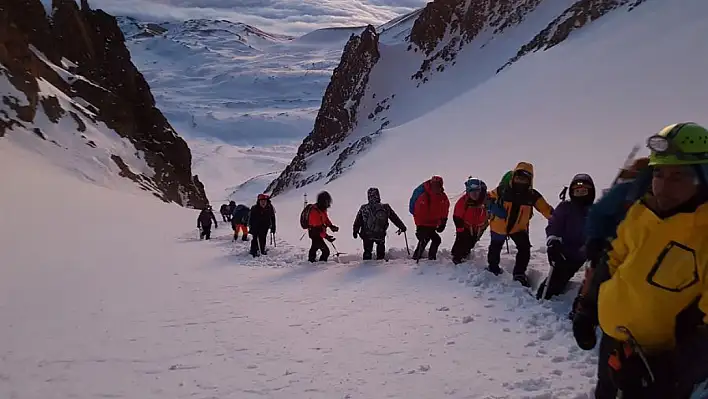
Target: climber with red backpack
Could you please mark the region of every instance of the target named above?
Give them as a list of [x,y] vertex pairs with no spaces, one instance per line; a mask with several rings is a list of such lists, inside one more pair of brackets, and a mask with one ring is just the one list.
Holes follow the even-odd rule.
[[487,187],[484,181],[479,179],[470,177],[465,184],[465,193],[457,202],[454,209],[453,219],[456,229],[456,238],[451,251],[453,263],[456,264],[462,263],[464,259],[469,258],[471,251],[474,247],[488,226],[488,215],[486,209]]
[[422,256],[428,243],[432,243],[431,244],[428,254],[428,260],[436,260],[437,252],[442,240],[438,233],[442,233],[445,230],[449,214],[450,203],[448,198],[444,191],[443,181],[442,177],[436,175],[429,180],[421,184],[414,191],[409,202],[409,212],[413,215],[416,226],[416,235],[418,243],[413,255],[413,259],[419,260]]
[[334,242],[335,238],[327,233],[327,227],[336,233],[339,229],[337,226],[333,225],[328,216],[327,212],[332,203],[332,197],[327,191],[323,191],[318,194],[316,203],[306,205],[300,216],[300,224],[302,228],[308,230],[308,235],[312,242],[308,255],[308,261],[312,263],[316,262],[317,251],[321,251],[319,261],[326,262],[330,254],[330,251],[325,241]]
[[371,260],[374,243],[376,244],[376,259],[381,260],[385,258],[385,244],[386,234],[389,224],[389,219],[399,230],[399,234],[407,231],[405,225],[391,207],[386,203],[381,203],[380,193],[378,188],[369,188],[367,192],[368,203],[361,206],[356,216],[353,227],[353,235],[354,239],[361,237],[364,247],[363,260]]

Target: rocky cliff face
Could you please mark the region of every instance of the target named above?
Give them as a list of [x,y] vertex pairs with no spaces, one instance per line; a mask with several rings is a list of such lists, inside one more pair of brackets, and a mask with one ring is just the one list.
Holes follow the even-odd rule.
[[275,195],[283,191],[286,187],[294,185],[297,187],[326,177],[321,173],[313,175],[303,181],[299,181],[300,173],[306,170],[307,166],[306,159],[310,156],[343,141],[357,123],[358,108],[367,87],[370,72],[380,57],[378,46],[378,36],[374,27],[370,25],[358,36],[353,34],[345,46],[339,66],[334,70],[331,80],[325,92],[321,106],[315,121],[314,129],[305,139],[298,149],[297,155],[281,175],[267,189]]
[[[624,8],[629,11],[646,0],[582,0],[568,1],[569,7],[560,13],[559,2],[548,0],[434,0],[418,13],[407,37],[407,51],[419,55],[406,59],[421,62],[409,68],[396,63],[396,70],[417,70],[410,78],[415,90],[423,90],[423,85],[456,63],[459,53],[469,47],[483,48],[495,40],[503,39],[504,34],[527,21],[528,17],[543,6],[545,11],[534,14],[535,21],[530,25],[538,29],[538,14],[550,21],[538,34],[529,35],[530,41],[520,47],[516,55],[505,61],[502,55],[496,74],[531,52],[548,49],[564,41],[570,34],[614,10]],[[376,32],[370,28],[360,37],[353,37],[347,45],[340,66],[335,72],[324,99],[313,132],[304,140],[296,157],[279,178],[274,181],[269,188],[275,195],[290,187],[299,187],[327,177],[334,179],[353,163],[350,156],[366,150],[372,144],[372,137],[381,133],[388,123],[384,114],[394,105],[405,107],[405,101],[391,101],[396,93],[386,88],[388,97],[376,105],[376,109],[368,116],[370,121],[385,120],[381,126],[369,126],[356,134],[363,136],[344,148],[339,147],[355,128],[358,104],[369,77],[364,76],[371,72],[378,58],[375,42]],[[319,170],[308,169],[308,160],[318,152],[328,155],[338,151],[338,156],[327,169]],[[416,92],[407,87],[400,87],[409,98],[416,97]],[[367,97],[376,98],[377,88],[369,87]],[[557,14],[546,16],[549,10],[555,9]],[[362,48],[370,50],[361,51],[362,43],[372,43]],[[399,61],[389,59],[385,62],[395,63]],[[353,71],[351,75],[341,73],[345,71]],[[475,73],[467,70],[459,73]],[[382,31],[389,29],[385,24]]]
[[[124,177],[129,178],[165,201],[175,202],[184,206],[201,207],[208,203],[203,186],[196,176],[191,176],[191,153],[185,141],[178,136],[156,105],[148,84],[132,63],[123,35],[114,17],[100,10],[91,10],[86,0],[82,0],[80,9],[74,0],[52,0],[53,15],[49,19],[40,0],[4,0],[0,5],[0,77],[5,76],[14,88],[27,98],[1,91],[3,105],[0,109],[0,136],[13,127],[23,127],[63,148],[59,138],[46,137],[39,127],[32,128],[39,106],[52,123],[59,123],[64,118],[72,119],[77,133],[85,132],[88,124],[104,125],[130,142],[135,148],[136,156],[144,161],[154,173],[133,172],[119,155],[112,154],[111,158]],[[86,146],[96,148],[95,143],[86,137]],[[54,95],[41,88],[50,84]]]

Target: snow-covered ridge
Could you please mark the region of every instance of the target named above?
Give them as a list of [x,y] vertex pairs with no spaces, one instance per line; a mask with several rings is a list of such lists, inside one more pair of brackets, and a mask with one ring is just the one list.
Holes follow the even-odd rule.
[[[366,66],[365,56],[359,60],[360,68],[367,69],[367,77],[359,80],[348,80],[334,74],[318,116],[321,120],[338,121],[344,126],[344,132],[316,123],[312,132],[303,142],[296,156],[280,177],[268,187],[276,195],[292,187],[298,188],[322,179],[329,183],[355,164],[356,156],[375,146],[374,141],[386,134],[387,130],[417,118],[437,108],[461,94],[494,79],[505,68],[536,51],[549,49],[567,40],[573,32],[593,26],[592,22],[612,13],[632,11],[645,0],[602,0],[522,1],[498,2],[486,0],[464,0],[450,1],[438,0],[429,3],[424,9],[383,26],[374,51],[381,54],[375,65]],[[342,124],[341,111],[357,103],[356,109],[349,112],[350,117]],[[362,94],[347,85],[358,85],[360,81],[368,82]],[[343,54],[341,63],[350,62],[358,56]],[[358,92],[356,98],[343,98],[341,93]],[[338,99],[336,105],[326,99],[333,97]],[[392,27],[405,22],[405,29]],[[392,34],[400,40],[391,40]],[[353,37],[350,43],[361,39]]]
[[142,189],[165,201],[191,207],[202,207],[207,201],[203,185],[191,172],[191,154],[188,147],[156,107],[149,87],[132,63],[121,33],[113,17],[101,11],[92,11],[84,0],[81,10],[74,1],[55,2],[51,20],[39,0],[27,2],[12,0],[0,10],[0,21],[12,21],[12,24],[0,24],[0,94],[3,104],[0,109],[0,136],[5,135],[7,140],[47,157],[54,164],[96,184],[126,190]]

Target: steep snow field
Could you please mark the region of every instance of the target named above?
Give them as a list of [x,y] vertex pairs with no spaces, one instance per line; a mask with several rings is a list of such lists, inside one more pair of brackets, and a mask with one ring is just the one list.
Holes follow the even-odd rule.
[[[229,231],[220,225],[212,242],[197,241],[194,226],[196,213],[153,200],[145,194],[133,195],[89,184],[11,142],[1,142],[0,169],[17,172],[0,174],[0,185],[13,188],[0,197],[0,210],[4,228],[0,234],[0,251],[3,255],[0,279],[1,398],[245,398],[420,397],[489,398],[494,397],[587,398],[595,358],[569,344],[569,324],[558,321],[558,315],[566,310],[557,303],[538,304],[522,289],[480,270],[429,264],[416,265],[397,252],[387,265],[355,262],[355,256],[341,256],[342,263],[313,266],[303,263],[304,250],[280,239],[266,258],[253,261],[245,255],[244,243],[232,244]],[[283,215],[280,223],[287,224],[292,215]]]

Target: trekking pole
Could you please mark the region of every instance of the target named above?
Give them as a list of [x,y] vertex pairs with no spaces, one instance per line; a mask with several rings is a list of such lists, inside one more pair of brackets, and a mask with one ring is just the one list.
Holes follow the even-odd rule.
[[548,299],[547,296],[552,276],[555,268],[555,264],[553,261],[549,261],[549,264],[551,267],[549,271],[548,277],[546,279],[545,285],[542,293],[541,300],[545,300]]
[[406,248],[408,256],[410,256],[410,253],[408,241],[406,232],[403,232]]
[[275,237],[275,233],[273,232],[271,232],[272,245],[275,247],[277,247],[277,241]]
[[510,254],[509,243],[509,237],[507,234],[506,238],[506,242],[507,254]]

